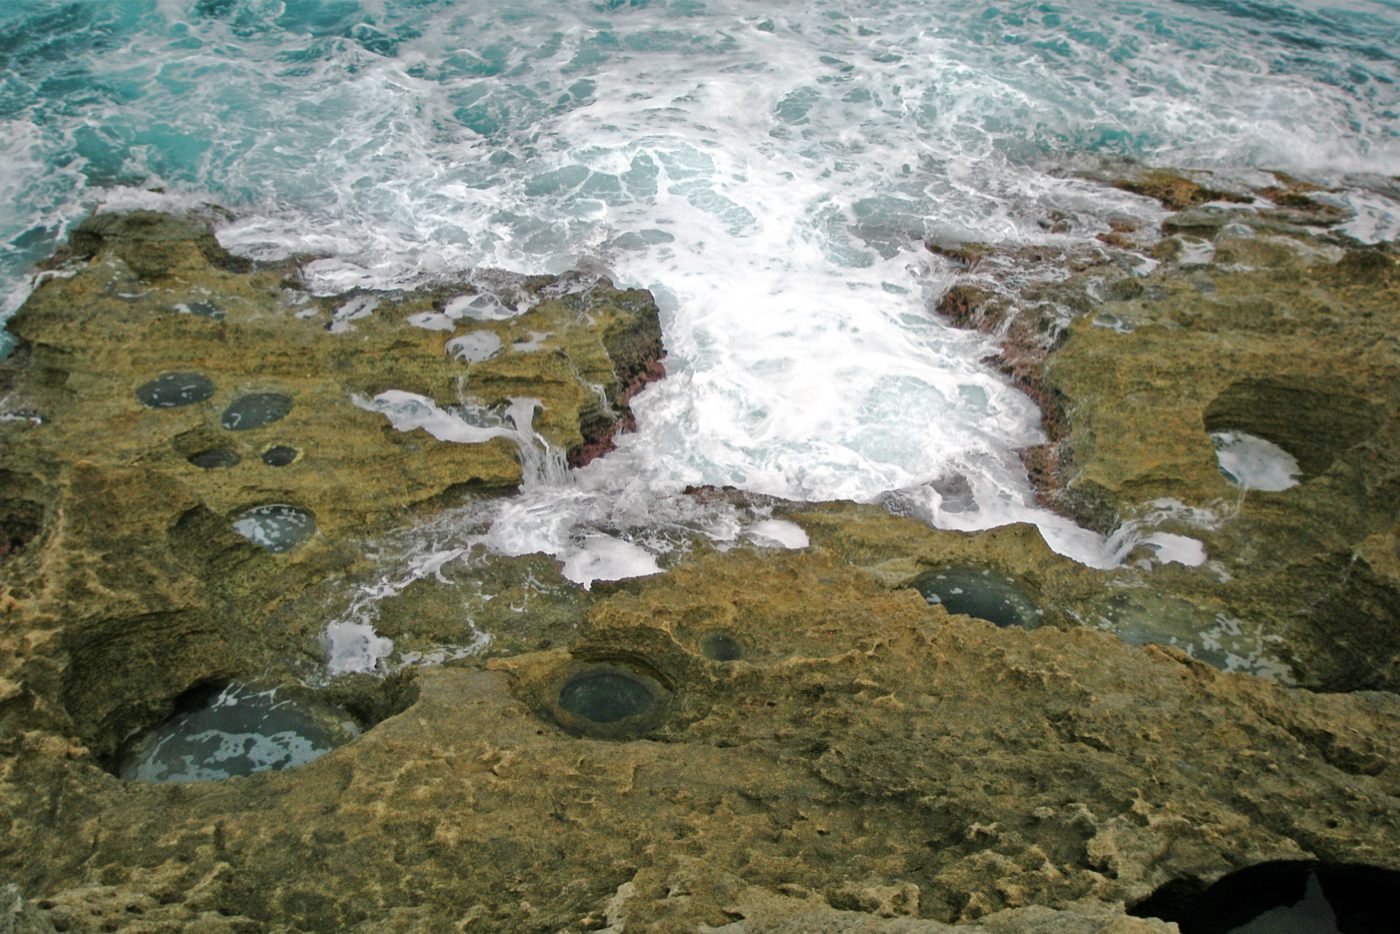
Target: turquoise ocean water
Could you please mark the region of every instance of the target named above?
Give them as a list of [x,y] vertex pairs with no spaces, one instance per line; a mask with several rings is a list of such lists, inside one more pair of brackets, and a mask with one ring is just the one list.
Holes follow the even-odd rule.
[[[928,310],[951,274],[920,246],[926,237],[1074,244],[1105,230],[1110,215],[1160,216],[1154,203],[1084,180],[1078,171],[1102,158],[1210,168],[1248,180],[1276,167],[1336,186],[1353,235],[1374,241],[1400,233],[1392,176],[1400,174],[1400,10],[1398,0],[1141,2],[1131,0],[783,2],[712,0],[481,3],[464,0],[9,0],[0,6],[0,315],[10,314],[29,290],[26,270],[93,207],[225,205],[238,217],[218,231],[226,247],[254,257],[320,254],[307,272],[318,291],[409,286],[464,267],[491,266],[534,272],[582,266],[655,291],[664,311],[669,376],[638,399],[639,430],[615,452],[496,526],[493,545],[508,552],[542,549],[567,558],[600,532],[664,519],[666,497],[690,483],[716,483],[801,499],[872,499],[890,491],[925,491],[926,516],[949,527],[984,527],[1019,518],[1037,522],[1055,547],[1095,564],[1113,563],[1115,547],[1036,509],[1014,450],[1040,439],[1036,409],[983,363],[984,338],[942,328]],[[943,512],[929,481],[956,473],[970,481],[977,508]]]

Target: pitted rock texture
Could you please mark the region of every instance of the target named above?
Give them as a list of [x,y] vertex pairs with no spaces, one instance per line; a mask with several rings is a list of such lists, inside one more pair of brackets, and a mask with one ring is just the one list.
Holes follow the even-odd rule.
[[[1160,280],[1087,259],[1054,288],[1075,310],[1022,323],[1041,345],[1011,368],[1063,406],[1054,471],[1068,507],[1202,539],[1212,560],[1199,568],[1161,562],[1144,546],[1124,568],[1096,572],[1055,554],[1028,525],[971,534],[939,531],[871,506],[767,504],[808,531],[805,552],[691,549],[666,575],[579,591],[543,556],[477,559],[405,586],[378,605],[377,631],[414,650],[467,642],[479,626],[496,637],[484,654],[392,676],[343,676],[313,692],[368,728],[359,737],[301,768],[191,786],[122,782],[110,769],[126,737],[161,720],[183,691],[221,679],[320,680],[325,672],[317,639],[343,586],[380,573],[363,542],[404,519],[462,521],[474,495],[500,495],[521,477],[510,443],[454,444],[396,430],[350,401],[393,388],[496,412],[511,398],[541,399],[534,428],[577,463],[605,448],[637,386],[659,373],[660,335],[650,297],[585,277],[523,278],[494,273],[415,294],[308,297],[291,268],[255,268],[223,253],[202,222],[145,214],[96,218],[76,232],[69,256],[15,320],[21,351],[0,369],[7,415],[0,436],[0,878],[15,884],[15,924],[72,931],[780,931],[1167,932],[1171,926],[1123,913],[1167,883],[1203,885],[1239,867],[1276,859],[1400,867],[1400,700],[1383,687],[1400,562],[1394,494],[1387,324],[1393,260],[1298,233],[1306,208],[1294,203],[1248,237],[1196,205],[1217,260],[1209,271],[1182,260],[1204,249],[1181,232],[1162,241]],[[922,572],[952,562],[1012,577],[1044,613],[1037,629],[1003,629],[929,606],[909,585]],[[1211,472],[1209,431],[1230,421],[1298,448],[1306,481],[1284,494],[1240,493]],[[1282,650],[1301,681],[1354,691],[1321,695],[1215,670],[1174,647],[1132,645],[1096,629],[1112,616],[1125,638],[1169,642],[1163,620],[1200,642],[1244,634]],[[582,728],[560,695],[582,669],[636,674],[657,704],[613,729]],[[252,546],[229,526],[242,509],[276,501],[312,510],[319,534],[283,556]],[[163,372],[202,372],[216,387],[206,402],[157,411],[140,405],[134,389]],[[220,427],[228,401],[247,392],[281,392],[293,401],[285,418],[244,432]],[[1366,365],[1339,378],[1353,311],[1368,320]],[[1110,366],[1119,339],[1139,366],[1170,368],[1170,380]],[[238,463],[206,470],[187,458],[226,447]],[[1152,234],[1122,224],[1115,249],[1153,245]],[[279,443],[298,449],[293,463],[270,468],[259,455]],[[1304,449],[1315,428],[1336,436],[1336,456]],[[1264,346],[1280,314],[1298,326],[1280,331],[1285,360]],[[1107,303],[1120,329],[1075,322]],[[1295,292],[1314,303],[1295,316],[1283,298]],[[740,651],[707,649],[717,632]],[[485,321],[460,311],[480,298]]]
[[[1139,229],[1104,246],[1048,261],[1048,267],[1072,273],[1007,285],[1002,270],[1034,264],[1021,253],[981,255],[944,299],[941,310],[957,322],[996,334],[1002,341],[1003,365],[1043,407],[1048,444],[1024,454],[1045,501],[1106,534],[1125,528],[1183,535],[1203,542],[1209,566],[1193,573],[1173,566],[1152,585],[1195,605],[1194,613],[1245,625],[1269,640],[1299,683],[1329,690],[1396,689],[1400,676],[1400,559],[1379,545],[1400,515],[1400,268],[1393,245],[1363,246],[1330,229],[1343,215],[1317,188],[1284,175],[1266,189],[1216,188],[1210,176],[1149,172],[1124,179],[1122,187],[1158,198],[1169,208],[1158,229]],[[1222,477],[1209,432],[1239,430],[1274,443],[1298,460],[1302,482],[1282,492],[1242,489]]]
[[[406,293],[358,293],[316,298],[302,292],[294,267],[257,269],[222,252],[208,227],[195,219],[136,212],[92,217],[74,231],[67,260],[39,285],[9,325],[24,346],[0,374],[8,405],[35,411],[44,423],[1,421],[11,470],[50,479],[62,462],[149,467],[191,487],[202,503],[221,516],[267,501],[268,491],[312,511],[324,533],[373,531],[404,509],[457,489],[509,490],[521,480],[514,442],[503,437],[472,445],[440,440],[421,430],[395,431],[384,416],[353,403],[392,389],[426,396],[442,407],[471,402],[499,416],[513,397],[539,400],[533,428],[552,445],[565,452],[601,452],[618,427],[632,423],[627,398],[645,381],[660,376],[660,328],[655,306],[648,292],[614,289],[606,280],[502,275]],[[215,384],[208,402],[166,409],[148,409],[133,396],[136,388],[167,372],[197,373]],[[249,394],[282,394],[291,406],[285,417],[248,430],[230,431],[220,415],[232,401]],[[490,321],[442,314],[451,302],[498,294],[523,313]],[[479,362],[454,359],[448,349],[454,339],[472,336],[494,339],[501,351]],[[271,479],[259,454],[271,443],[295,445],[303,455]],[[219,470],[201,470],[186,459],[217,447],[232,450],[239,462]],[[224,314],[216,320],[187,310],[212,295]],[[428,315],[447,329],[411,326],[407,320]]]
[[[0,788],[5,811],[4,871],[52,917],[77,930],[205,923],[210,930],[521,930],[770,930],[939,930],[920,921],[985,921],[993,930],[1165,930],[1115,913],[1174,877],[1215,877],[1245,863],[1281,859],[1357,860],[1395,869],[1400,816],[1400,701],[1388,694],[1316,695],[1216,671],[1168,650],[1132,647],[1087,629],[1003,630],[927,606],[824,553],[759,556],[741,552],[695,560],[663,577],[636,582],[595,603],[571,648],[422,671],[417,702],[359,738],[301,769],[197,786],[127,785],[99,768],[86,749],[50,732],[32,731],[6,739]],[[646,666],[673,694],[660,725],[644,738],[620,742],[571,736],[553,721],[558,670],[573,660]],[[741,661],[714,663],[699,653],[697,639],[721,626],[753,648]],[[128,902],[151,909],[150,922],[125,912]]]
[[[0,711],[0,726],[18,731],[44,724],[81,739],[104,762],[131,731],[158,720],[180,694],[197,685],[250,676],[303,677],[320,672],[324,609],[302,599],[305,589],[364,567],[363,538],[471,495],[507,495],[522,478],[515,439],[500,436],[477,444],[438,440],[423,430],[401,431],[355,402],[389,389],[417,393],[445,406],[466,401],[498,416],[514,397],[537,400],[532,429],[563,452],[603,444],[618,425],[630,422],[627,395],[659,373],[660,337],[656,308],[647,292],[618,290],[597,277],[523,277],[494,272],[420,292],[314,298],[300,290],[294,265],[260,268],[226,254],[199,218],[136,212],[97,215],[82,223],[10,326],[23,343],[0,367],[0,404],[32,415],[0,421]],[[273,554],[238,535],[232,523],[248,510],[273,504],[309,511],[316,533],[284,554]],[[195,373],[214,390],[185,406],[152,409],[138,398],[137,389],[165,373]],[[490,334],[503,348],[494,358],[474,363],[454,359],[444,348],[458,335]],[[485,321],[444,311],[478,298],[495,317]],[[262,453],[288,442],[297,448],[289,463],[269,467]],[[240,409],[236,432],[227,407],[250,393],[258,404]],[[374,309],[334,331],[340,309]],[[446,323],[446,330],[414,326],[423,314]],[[218,450],[217,467],[201,466],[199,454]],[[192,313],[199,304],[216,306],[220,315]]]

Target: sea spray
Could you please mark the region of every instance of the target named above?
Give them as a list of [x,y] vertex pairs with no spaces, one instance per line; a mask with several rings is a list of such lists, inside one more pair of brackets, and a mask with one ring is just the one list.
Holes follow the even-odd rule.
[[[1085,178],[1109,159],[1202,166],[1254,183],[1278,167],[1325,185],[1358,237],[1393,236],[1400,213],[1391,177],[1400,171],[1399,67],[1388,3],[1168,4],[1075,1],[1049,6],[895,2],[855,11],[831,2],[756,10],[740,2],[485,6],[474,4],[262,2],[52,5],[18,0],[0,9],[0,28],[15,41],[0,52],[0,271],[7,314],[27,291],[25,273],[90,206],[195,209],[220,202],[237,215],[218,232],[227,249],[262,260],[308,254],[306,285],[318,296],[362,289],[342,302],[332,326],[347,336],[374,308],[372,294],[495,267],[536,274],[581,267],[654,291],[663,310],[668,376],[632,401],[638,427],[612,453],[565,478],[533,485],[493,515],[480,541],[507,555],[543,551],[567,563],[589,542],[650,567],[628,544],[660,560],[678,537],[698,528],[723,547],[763,519],[693,502],[686,487],[727,487],[799,500],[878,500],[896,490],[913,513],[942,528],[979,529],[1014,521],[1033,521],[1056,549],[1097,567],[1118,564],[1155,533],[1142,525],[1107,540],[1037,507],[1015,450],[1041,441],[1036,407],[983,361],[995,349],[981,336],[948,330],[928,311],[954,272],[922,246],[926,239],[1063,247],[1087,243],[1124,215],[1152,224],[1162,215],[1155,203]],[[443,400],[420,400],[433,424],[462,441],[482,431]],[[447,304],[443,316],[499,320],[522,309],[494,296],[485,308]],[[1203,560],[1189,541],[1156,540],[1160,560]],[[950,503],[937,482],[962,476],[967,494]],[[466,362],[496,349],[462,347]]]

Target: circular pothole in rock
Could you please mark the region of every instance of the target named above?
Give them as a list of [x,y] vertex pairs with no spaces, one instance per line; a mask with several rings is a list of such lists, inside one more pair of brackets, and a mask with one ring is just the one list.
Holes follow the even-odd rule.
[[214,383],[207,377],[197,372],[172,372],[160,375],[137,388],[135,394],[136,400],[148,408],[175,408],[203,402],[214,394]]
[[657,678],[630,664],[601,661],[585,664],[569,670],[559,685],[553,708],[556,718],[562,727],[572,734],[607,739],[629,739],[638,737],[656,728],[664,715],[670,694]]
[[743,657],[744,652],[742,643],[730,633],[722,631],[712,631],[701,636],[698,642],[699,651],[705,658],[718,662],[730,662],[738,660]]
[[230,468],[238,465],[241,459],[237,452],[229,448],[211,448],[191,454],[187,459],[190,464],[205,469],[213,469]]
[[1242,431],[1230,430],[1219,430],[1208,433],[1215,448],[1219,471],[1230,483],[1243,488],[1267,492],[1283,491],[1297,485],[1302,479],[1301,469],[1296,458],[1277,444]]
[[280,689],[234,683],[218,687],[205,687],[188,693],[176,702],[176,711],[168,720],[134,739],[121,754],[116,773],[124,779],[143,782],[204,782],[299,766],[312,761],[358,735],[359,728],[344,710]]
[[1304,863],[1281,862],[1257,865],[1229,874],[1202,891],[1187,880],[1169,883],[1131,909],[1129,914],[1177,922],[1182,934],[1264,934],[1269,931],[1293,934],[1379,934],[1395,930],[1395,919],[1400,910],[1400,872],[1362,865],[1316,866]]
[[1271,638],[1267,627],[1256,620],[1235,618],[1208,600],[1195,601],[1142,586],[1106,590],[1091,600],[1081,611],[1083,622],[1112,633],[1129,644],[1139,646],[1153,644],[1173,646],[1191,657],[1224,671],[1241,672],[1287,684],[1295,683],[1294,667],[1287,647],[1282,641]]
[[233,523],[233,528],[253,543],[271,552],[278,553],[287,552],[309,540],[317,530],[314,515],[308,510],[288,504],[267,504],[250,508],[239,515]]
[[221,426],[225,429],[232,431],[248,430],[264,426],[280,420],[290,413],[293,404],[291,398],[285,394],[269,392],[247,393],[234,399],[224,410],[221,417]]
[[949,613],[971,616],[991,622],[999,627],[1035,628],[1041,623],[1043,614],[1023,588],[1014,581],[985,568],[950,565],[922,573],[910,584],[931,604],[941,604]]
[[[1278,376],[1265,379],[1244,379],[1233,383],[1211,402],[1203,415],[1206,433],[1236,436],[1231,449],[1249,462],[1261,456],[1277,470],[1279,450],[1294,462],[1288,466],[1300,481],[1310,479],[1327,471],[1340,455],[1373,435],[1382,419],[1374,404],[1359,393],[1348,392],[1345,386],[1311,377]],[[1267,443],[1268,448],[1260,448],[1259,441]]]
[[290,465],[297,460],[299,453],[297,449],[286,445],[274,445],[264,450],[260,456],[262,462],[266,465],[274,467],[282,467]]

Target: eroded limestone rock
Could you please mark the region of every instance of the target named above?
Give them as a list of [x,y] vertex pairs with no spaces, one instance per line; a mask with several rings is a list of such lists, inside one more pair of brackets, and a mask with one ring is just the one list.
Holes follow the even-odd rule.
[[[477,556],[393,590],[377,605],[376,628],[425,658],[483,627],[495,637],[485,652],[400,671],[325,679],[317,635],[347,582],[376,581],[360,542],[409,516],[459,521],[446,505],[510,488],[521,475],[508,437],[465,445],[395,428],[368,400],[393,389],[447,406],[466,398],[480,429],[511,399],[541,399],[533,427],[577,461],[597,452],[627,419],[626,397],[655,372],[660,339],[648,298],[591,281],[494,276],[410,295],[305,296],[288,269],[253,269],[222,253],[202,225],[141,215],[92,222],[74,239],[72,265],[39,288],[15,324],[26,345],[3,370],[9,415],[1,424],[0,548],[0,874],[17,884],[26,921],[68,930],[515,930],[932,931],[1155,932],[1171,927],[1123,912],[1169,883],[1198,888],[1241,866],[1276,860],[1400,867],[1400,701],[1391,693],[1316,694],[1214,669],[1173,647],[1131,645],[1097,628],[1107,614],[1179,620],[1194,639],[1221,616],[1285,636],[1295,671],[1314,683],[1363,688],[1338,645],[1385,645],[1386,631],[1349,624],[1304,654],[1327,620],[1301,590],[1332,579],[1359,617],[1384,619],[1400,575],[1389,451],[1393,405],[1386,308],[1392,266],[1304,238],[1303,266],[1279,273],[1277,243],[1219,228],[1209,291],[1163,246],[1163,271],[1144,276],[1085,257],[1054,293],[1075,306],[1066,316],[1047,306],[1023,326],[1037,347],[1012,368],[1064,405],[1054,475],[1067,502],[1202,538],[1212,561],[1197,569],[1136,556],[1125,568],[1096,572],[1056,555],[1028,525],[972,534],[938,531],[867,505],[777,506],[812,542],[799,552],[694,549],[665,575],[578,591],[545,556]],[[194,785],[123,781],[112,769],[126,738],[161,721],[189,688],[269,674],[351,714],[362,733],[301,767]],[[1298,453],[1305,480],[1282,493],[1239,492],[1214,471],[1209,430],[1235,426],[1299,447],[1311,424],[1346,435],[1335,458]],[[1044,615],[1035,628],[1002,628],[931,606],[908,585],[946,564],[986,568],[1014,582]],[[231,522],[250,507],[283,503],[311,511],[318,533],[279,555],[243,539]],[[161,410],[142,405],[134,390],[162,373],[201,372],[215,387],[208,400]],[[1339,416],[1267,420],[1283,362],[1303,381],[1283,387],[1319,395]],[[248,393],[280,393],[292,401],[283,416],[243,432],[222,427],[229,402]],[[1143,377],[1125,363],[1093,388],[1084,372],[1110,363],[1122,337],[1138,364],[1183,348],[1168,377]],[[1373,319],[1366,367],[1338,379],[1352,314]],[[1185,512],[1162,518],[1147,498],[1176,497]],[[1136,435],[1155,432],[1182,445],[1164,455]],[[190,458],[224,449],[238,456],[205,468]],[[1303,316],[1282,301],[1291,289],[1314,302]],[[1016,297],[990,289],[967,314]],[[280,444],[298,452],[278,467],[262,457]],[[1152,237],[1121,224],[1119,249]],[[970,274],[1002,261],[969,251]],[[1281,354],[1265,352],[1282,315]],[[1122,329],[1084,323],[1101,311]]]
[[[252,676],[303,678],[322,667],[316,635],[327,623],[321,609],[299,601],[305,589],[364,566],[361,539],[471,494],[506,495],[522,480],[517,444],[535,434],[577,458],[605,449],[613,432],[631,421],[628,396],[659,373],[660,337],[656,308],[646,292],[618,290],[600,278],[492,275],[411,293],[313,297],[300,290],[295,266],[260,268],[224,253],[203,219],[138,212],[96,215],[81,224],[11,324],[21,349],[0,366],[0,482],[0,613],[4,614],[5,721],[14,729],[51,728],[80,738],[105,762],[132,731],[161,718],[192,687]],[[409,415],[399,430],[373,400],[394,391],[440,419],[424,428]],[[498,339],[501,353],[477,363],[454,359],[445,348],[459,335]],[[447,329],[414,326],[423,314],[443,319]],[[467,423],[472,412],[489,416],[490,431]],[[492,313],[466,308],[479,299]]]
[[[1161,229],[1061,260],[1073,275],[1008,287],[995,281],[1001,269],[1027,260],[1015,254],[982,256],[941,306],[953,320],[1001,336],[1006,370],[1042,405],[1049,444],[1024,453],[1045,502],[1108,534],[1127,525],[1201,541],[1209,562],[1198,570],[1160,567],[1149,584],[1178,602],[1105,606],[1092,613],[1180,617],[1192,629],[1246,627],[1269,641],[1299,683],[1335,690],[1395,687],[1400,674],[1400,564],[1379,542],[1395,522],[1400,486],[1400,264],[1386,246],[1366,247],[1328,230],[1342,215],[1317,187],[1280,175],[1276,185],[1257,190],[1231,188],[1229,199],[1201,186],[1211,180],[1152,172],[1123,184],[1181,210],[1166,215]],[[1236,432],[1271,443],[1296,461],[1298,482],[1279,490],[1247,489],[1223,475],[1211,433]]]
[[[126,784],[97,766],[88,751],[39,732],[10,738],[3,763],[7,868],[55,914],[118,916],[116,905],[154,892],[162,918],[189,925],[213,912],[251,930],[278,924],[301,930],[367,929],[399,917],[425,929],[473,922],[486,929],[551,930],[605,927],[693,929],[742,923],[838,930],[938,930],[921,922],[985,920],[985,930],[1154,930],[1113,910],[1180,876],[1213,878],[1243,863],[1277,859],[1351,860],[1395,868],[1400,705],[1391,694],[1316,695],[1216,671],[1169,650],[1133,647],[1088,629],[1006,629],[948,614],[825,553],[732,553],[695,560],[661,577],[637,581],[594,603],[572,647],[422,671],[411,707],[303,768],[196,786]],[[660,717],[642,737],[622,741],[576,736],[558,722],[560,674],[578,664],[644,668],[669,694]],[[701,635],[722,627],[751,649],[737,661],[714,662],[699,651]],[[908,917],[903,929],[878,919]]]

